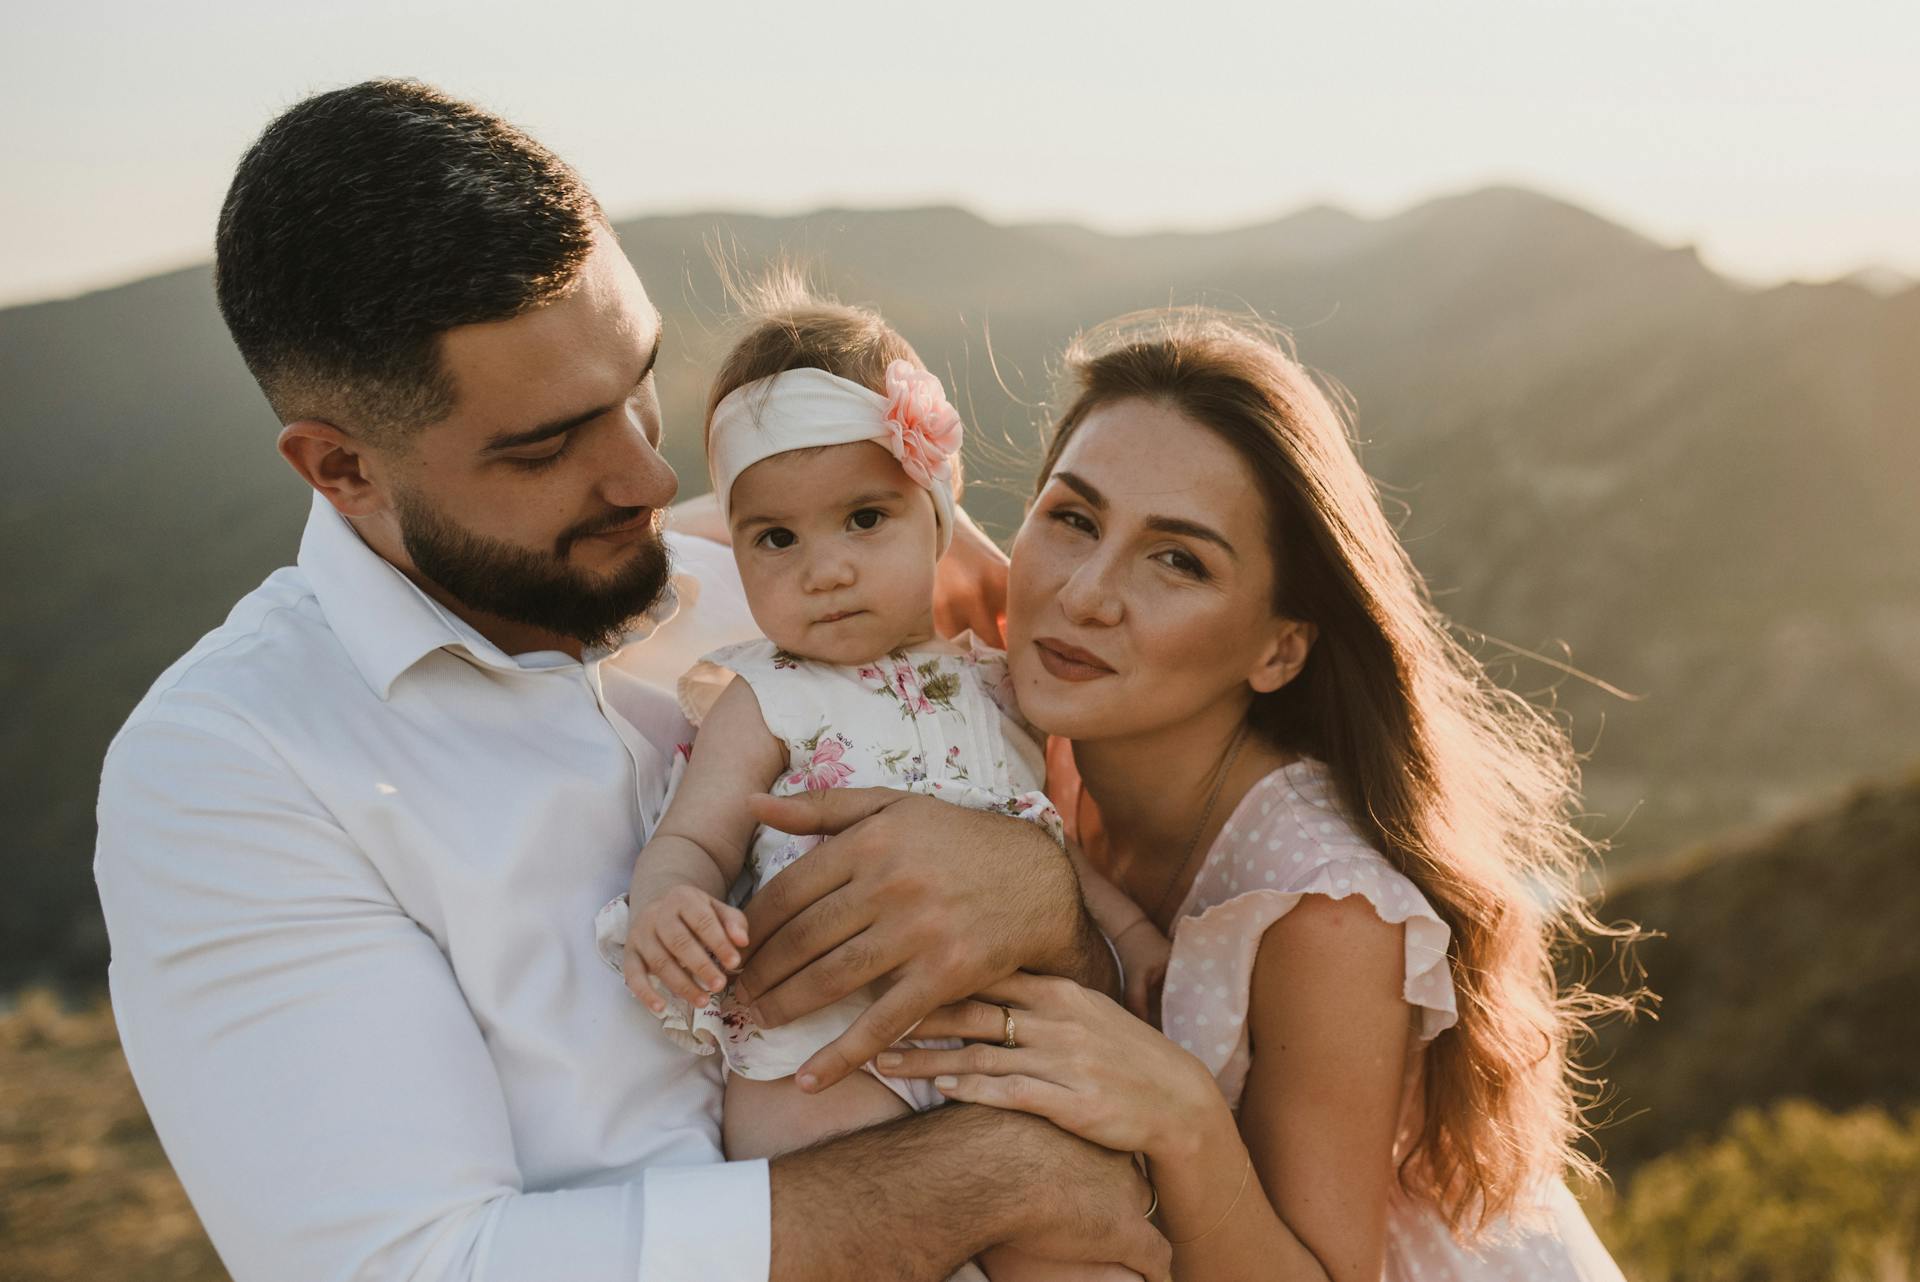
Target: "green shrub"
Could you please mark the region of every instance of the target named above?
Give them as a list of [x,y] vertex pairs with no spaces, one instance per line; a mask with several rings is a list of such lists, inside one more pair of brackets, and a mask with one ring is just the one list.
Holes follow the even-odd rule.
[[1598,1196],[1588,1203],[1597,1228],[1633,1282],[1920,1282],[1920,1109],[1898,1120],[1877,1107],[1837,1114],[1802,1100],[1784,1100],[1765,1109],[1740,1111],[1718,1137],[1652,1160],[1640,1168],[1618,1194]]

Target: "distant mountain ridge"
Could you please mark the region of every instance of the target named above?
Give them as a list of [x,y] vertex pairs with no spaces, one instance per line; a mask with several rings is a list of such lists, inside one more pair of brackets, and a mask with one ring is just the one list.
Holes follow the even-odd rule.
[[1865,784],[1782,821],[1704,844],[1667,863],[1628,875],[1607,895],[1601,916],[1634,921],[1658,935],[1635,949],[1660,1000],[1657,1019],[1605,1028],[1593,1059],[1613,1091],[1607,1110],[1617,1120],[1599,1132],[1611,1175],[1623,1179],[1638,1163],[1717,1131],[1736,1111],[1799,1096],[1840,1111],[1877,1103],[1892,1112],[1920,1103],[1920,1001],[1920,822],[1920,765],[1903,776]]
[[[1402,531],[1453,618],[1529,652],[1570,645],[1572,663],[1645,699],[1625,704],[1529,660],[1509,671],[1519,689],[1554,684],[1581,746],[1598,743],[1588,772],[1597,830],[1621,832],[1622,855],[1650,852],[1909,759],[1920,742],[1920,413],[1920,287],[1885,296],[1851,283],[1754,290],[1718,278],[1690,250],[1666,248],[1575,206],[1517,188],[1493,188],[1438,200],[1377,220],[1322,206],[1237,231],[1120,236],[1064,225],[997,225],[955,208],[822,212],[797,218],[701,213],[625,221],[617,230],[669,326],[660,375],[670,454],[688,494],[706,488],[697,442],[706,381],[725,342],[726,303],[710,260],[715,244],[747,271],[781,250],[809,261],[841,297],[877,304],[942,376],[972,427],[970,505],[1003,531],[1017,520],[1058,352],[1074,329],[1138,307],[1199,300],[1255,310],[1293,329],[1300,357],[1351,392],[1364,460],[1407,514]],[[291,560],[306,502],[271,446],[275,424],[224,334],[204,266],[71,300],[0,310],[0,412],[11,465],[0,469],[0,551],[11,605],[0,627],[0,795],[14,824],[4,848],[15,892],[0,904],[0,970],[92,973],[104,955],[87,869],[97,764],[109,736],[148,682],[269,570]]]

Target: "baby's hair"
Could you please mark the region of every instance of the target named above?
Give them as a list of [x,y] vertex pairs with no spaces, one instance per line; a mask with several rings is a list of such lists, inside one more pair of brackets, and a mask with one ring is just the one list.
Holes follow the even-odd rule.
[[[703,434],[710,432],[714,410],[724,398],[741,387],[786,371],[813,368],[853,382],[886,396],[886,370],[894,360],[903,360],[922,370],[927,368],[911,344],[870,307],[846,304],[812,287],[799,267],[782,262],[750,282],[728,282],[728,290],[738,310],[740,333],[718,370],[706,407]],[[954,496],[961,488],[959,458],[954,459]]]

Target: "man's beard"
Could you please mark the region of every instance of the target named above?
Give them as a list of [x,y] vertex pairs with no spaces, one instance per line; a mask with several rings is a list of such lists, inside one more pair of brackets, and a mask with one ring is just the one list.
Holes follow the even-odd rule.
[[404,549],[418,572],[467,608],[578,641],[585,647],[610,649],[620,640],[628,625],[665,595],[671,562],[656,521],[637,545],[633,560],[605,578],[591,578],[570,568],[565,557],[576,540],[632,521],[641,509],[623,508],[568,529],[556,539],[554,552],[546,555],[465,530],[412,491],[400,491],[395,504]]

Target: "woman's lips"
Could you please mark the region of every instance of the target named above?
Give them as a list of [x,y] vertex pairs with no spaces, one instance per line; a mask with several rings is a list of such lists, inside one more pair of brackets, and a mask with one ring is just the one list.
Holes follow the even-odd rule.
[[1114,670],[1090,652],[1050,638],[1035,639],[1034,645],[1043,666],[1049,673],[1059,679],[1076,682],[1084,682],[1115,674]]

